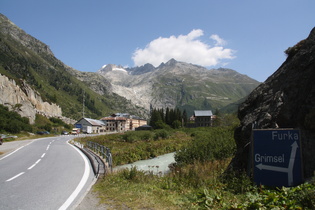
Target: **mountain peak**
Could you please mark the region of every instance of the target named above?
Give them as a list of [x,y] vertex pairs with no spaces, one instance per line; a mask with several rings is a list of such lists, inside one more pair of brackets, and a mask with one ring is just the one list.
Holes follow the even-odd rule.
[[110,64],[106,64],[108,65],[103,65],[101,69],[98,70],[99,73],[104,73],[112,71],[120,71],[126,73],[127,73],[126,69],[125,69],[120,65]]
[[[139,67],[127,68],[128,74],[114,74],[110,71],[100,71],[99,73],[109,80],[113,87],[113,92],[128,99],[138,106],[148,110],[151,104],[158,108],[177,107],[185,107],[190,114],[195,109],[211,109],[220,108],[235,102],[244,97],[253,89],[258,86],[258,82],[254,80],[229,69],[209,70],[201,66],[196,65],[170,59],[168,62],[162,64],[158,67],[148,64]],[[105,69],[110,68],[106,65]],[[224,90],[221,86],[224,85]]]
[[178,62],[173,58],[169,60],[166,64],[167,65],[174,65]]

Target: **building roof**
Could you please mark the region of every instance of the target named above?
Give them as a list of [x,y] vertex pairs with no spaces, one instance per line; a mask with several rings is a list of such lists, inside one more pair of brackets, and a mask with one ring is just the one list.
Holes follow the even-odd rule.
[[93,126],[105,126],[105,123],[103,121],[89,118],[82,118],[84,119],[88,122]]
[[108,120],[114,121],[112,120],[117,121],[124,121],[128,120],[124,117],[105,117],[100,119],[104,121],[110,121]]
[[121,117],[130,118],[130,114],[128,113],[117,113],[110,115],[113,117]]
[[104,117],[100,120],[122,120],[131,119],[142,120],[146,120],[138,116],[129,114],[130,113],[115,113],[111,115],[106,117]]
[[139,128],[152,128],[152,126],[148,125],[141,125],[143,126],[139,126]]
[[196,117],[207,116],[212,116],[213,115],[211,110],[195,110],[194,113],[195,118]]

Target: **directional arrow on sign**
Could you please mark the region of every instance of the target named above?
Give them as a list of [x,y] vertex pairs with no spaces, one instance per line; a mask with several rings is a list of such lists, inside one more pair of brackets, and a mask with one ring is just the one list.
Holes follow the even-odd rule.
[[289,164],[287,168],[283,167],[279,167],[267,165],[264,165],[261,163],[255,166],[259,169],[262,170],[267,170],[279,172],[283,172],[288,173],[288,185],[291,186],[293,182],[293,170],[295,158],[298,146],[297,142],[295,141],[291,146],[291,152]]
[[272,166],[268,165],[264,165],[261,163],[255,166],[257,167],[257,168],[261,170],[268,170],[280,172],[286,172],[286,173],[288,172],[288,168],[280,167]]
[[289,169],[288,174],[288,185],[291,186],[293,182],[293,170],[295,158],[298,146],[297,142],[296,141],[290,146],[292,147],[291,152],[289,164],[288,169]]

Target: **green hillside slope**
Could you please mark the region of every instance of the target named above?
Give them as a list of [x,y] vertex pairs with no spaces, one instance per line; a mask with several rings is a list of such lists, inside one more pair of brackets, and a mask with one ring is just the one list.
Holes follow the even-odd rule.
[[26,33],[11,22],[4,16],[0,14],[0,73],[10,78],[15,80],[18,85],[21,84],[21,80],[25,80],[31,87],[39,92],[44,101],[51,102],[58,104],[62,109],[64,116],[76,119],[82,117],[83,103],[84,98],[84,108],[86,117],[99,118],[114,112],[130,112],[135,114],[139,113],[137,108],[133,106],[125,99],[115,94],[105,94],[101,95],[94,92],[85,84],[81,81],[75,78],[71,73],[75,70],[65,65],[53,55],[48,46]]

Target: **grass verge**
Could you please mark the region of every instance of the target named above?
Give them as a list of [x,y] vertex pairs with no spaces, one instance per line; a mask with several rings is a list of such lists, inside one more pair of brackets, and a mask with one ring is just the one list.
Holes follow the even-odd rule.
[[100,198],[102,203],[109,205],[114,209],[233,209],[315,209],[315,181],[313,180],[298,186],[289,188],[269,188],[265,186],[256,186],[247,175],[241,172],[227,172],[227,168],[235,150],[233,138],[233,130],[230,126],[225,128],[189,129],[170,131],[162,138],[154,138],[155,133],[140,133],[136,132],[125,134],[110,135],[105,137],[86,138],[80,139],[81,143],[91,140],[103,144],[111,149],[116,165],[133,162],[141,159],[146,159],[156,155],[177,151],[174,159],[178,162],[171,167],[171,172],[164,176],[155,175],[150,172],[139,171],[135,168],[126,169],[107,175],[98,181],[93,188]]

